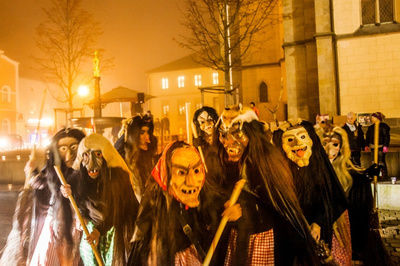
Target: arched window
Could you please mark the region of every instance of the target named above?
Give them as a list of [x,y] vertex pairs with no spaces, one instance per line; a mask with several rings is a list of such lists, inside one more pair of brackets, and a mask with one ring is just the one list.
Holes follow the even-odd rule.
[[259,102],[268,102],[268,88],[267,84],[263,81],[263,83],[262,81],[259,87]]
[[2,102],[11,102],[11,90],[9,86],[5,85],[6,86],[3,86],[1,90],[2,98]]
[[1,129],[3,130],[0,130],[4,133],[6,133],[9,134],[10,132],[10,123],[9,119],[4,119],[2,120]]

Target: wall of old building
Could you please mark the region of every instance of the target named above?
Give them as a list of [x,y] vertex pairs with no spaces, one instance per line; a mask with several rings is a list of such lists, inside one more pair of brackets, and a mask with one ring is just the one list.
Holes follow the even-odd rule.
[[400,110],[399,106],[400,98],[400,47],[398,44],[400,41],[400,33],[394,33],[390,34],[367,36],[344,39],[338,41],[338,56],[340,83],[340,91],[341,113],[345,114],[350,111],[365,113],[371,113],[379,110],[388,117],[400,117]]
[[289,118],[293,118],[300,117],[305,119],[314,120],[316,114],[318,114],[320,109],[318,83],[318,72],[317,49],[314,37],[316,31],[315,26],[315,12],[313,0],[282,0],[282,8],[284,43],[283,43],[285,55],[286,77],[288,113]]
[[[341,114],[345,114],[350,111],[362,113],[371,113],[379,110],[389,118],[400,118],[400,108],[397,107],[400,100],[400,78],[398,74],[400,71],[400,47],[398,44],[400,40],[400,27],[393,23],[383,23],[380,25],[362,25],[361,12],[361,5],[359,1],[355,0],[344,1],[334,0],[333,3],[335,23],[335,30],[337,37],[338,74],[339,78],[340,108]],[[396,13],[394,12],[394,20],[396,20]]]
[[18,64],[20,63],[14,61],[6,56],[3,51],[0,50],[0,134],[6,135],[9,134],[16,134],[17,107],[18,93]]
[[[148,93],[156,97],[149,101],[147,108],[150,109],[154,117],[161,119],[166,115],[170,121],[170,135],[181,135],[186,136],[186,115],[185,104],[190,102],[189,119],[191,120],[195,111],[202,106],[202,97],[200,91],[194,82],[194,75],[201,75],[201,87],[219,85],[223,85],[223,76],[220,71],[218,74],[218,84],[213,84],[213,73],[218,73],[209,68],[190,68],[186,69],[164,72],[149,73],[148,78]],[[222,112],[224,105],[224,95],[205,93],[203,99],[205,105],[210,106],[216,109],[218,113]],[[185,76],[184,87],[178,88],[178,76]],[[162,89],[162,78],[168,78],[168,88]]]

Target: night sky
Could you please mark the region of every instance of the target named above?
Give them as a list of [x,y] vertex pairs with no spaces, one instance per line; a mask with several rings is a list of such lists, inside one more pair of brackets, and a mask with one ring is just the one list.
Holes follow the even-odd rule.
[[[144,90],[146,86],[145,72],[151,69],[179,58],[190,52],[178,46],[173,39],[184,33],[184,29],[181,25],[181,16],[178,5],[183,0],[83,0],[83,6],[94,15],[95,19],[100,22],[104,32],[99,41],[99,47],[105,49],[105,56],[114,58],[114,68],[102,74],[102,92],[121,85],[137,90]],[[34,39],[36,26],[44,19],[42,9],[50,0],[0,0],[0,50],[4,50],[6,55],[20,63],[20,77],[36,78],[37,74],[34,69],[32,56],[36,50]]]

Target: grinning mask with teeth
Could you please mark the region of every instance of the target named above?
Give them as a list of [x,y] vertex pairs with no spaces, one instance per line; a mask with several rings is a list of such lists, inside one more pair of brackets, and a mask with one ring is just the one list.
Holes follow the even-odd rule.
[[201,130],[205,132],[208,135],[212,135],[214,128],[215,121],[214,120],[206,111],[204,111],[198,116],[197,120],[199,124]]
[[199,194],[205,180],[205,175],[204,166],[198,153],[193,147],[187,146],[174,150],[171,159],[171,176],[169,189],[169,193],[173,195],[178,201],[192,208],[199,206]]
[[133,185],[133,176],[125,162],[118,152],[113,146],[110,141],[103,136],[98,134],[92,134],[87,136],[81,141],[79,145],[76,159],[73,165],[74,170],[79,170],[83,167],[85,167],[89,176],[94,179],[98,178],[100,176],[102,167],[114,168],[118,167],[125,171],[125,172],[129,174],[132,185]]
[[249,143],[249,139],[243,130],[243,123],[247,122],[249,123],[254,120],[259,120],[253,110],[247,108],[243,109],[239,106],[235,106],[230,108],[226,108],[223,112],[220,119],[220,123],[218,128],[219,134],[219,140],[223,146],[228,156],[228,161],[235,162],[240,160]]
[[103,158],[101,150],[86,150],[82,155],[82,163],[83,167],[85,167],[89,176],[93,179],[95,179],[99,176],[101,168],[102,168],[103,164]]
[[300,126],[289,129],[283,133],[282,138],[282,147],[286,154],[289,159],[294,162],[300,167],[308,166],[310,158],[312,154],[312,147],[313,143],[305,128]]

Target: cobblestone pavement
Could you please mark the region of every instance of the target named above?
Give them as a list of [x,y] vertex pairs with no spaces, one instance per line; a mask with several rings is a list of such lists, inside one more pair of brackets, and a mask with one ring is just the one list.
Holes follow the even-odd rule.
[[7,238],[8,235],[11,229],[12,224],[12,220],[15,208],[17,198],[18,194],[18,191],[0,191],[0,255],[2,254],[4,245],[5,245]]
[[388,251],[391,256],[394,265],[400,265],[400,211],[388,210],[379,210],[379,216],[380,224],[382,228],[381,231],[381,235]]

